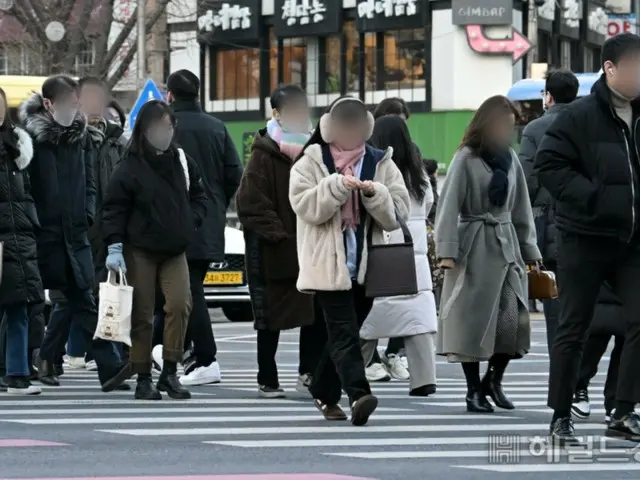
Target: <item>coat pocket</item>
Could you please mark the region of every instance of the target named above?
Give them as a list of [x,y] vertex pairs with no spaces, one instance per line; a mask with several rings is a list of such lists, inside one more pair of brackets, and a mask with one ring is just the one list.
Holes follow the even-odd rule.
[[265,277],[269,280],[293,280],[297,279],[299,271],[296,243],[296,238],[288,238],[276,243],[264,242],[263,247],[263,261],[265,269]]

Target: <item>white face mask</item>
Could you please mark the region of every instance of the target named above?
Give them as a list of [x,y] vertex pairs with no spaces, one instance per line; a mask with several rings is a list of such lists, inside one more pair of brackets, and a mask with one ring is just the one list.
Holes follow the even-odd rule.
[[55,122],[64,127],[68,127],[72,125],[79,110],[75,108],[68,108],[63,108],[53,109],[52,115]]
[[162,129],[151,129],[147,131],[145,135],[150,145],[157,150],[163,152],[167,150],[170,146],[174,135],[174,129],[169,129],[164,128]]

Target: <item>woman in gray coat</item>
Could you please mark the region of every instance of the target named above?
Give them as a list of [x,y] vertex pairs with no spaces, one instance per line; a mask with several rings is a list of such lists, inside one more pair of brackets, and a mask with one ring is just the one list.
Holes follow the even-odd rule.
[[[514,409],[501,387],[502,377],[509,361],[523,356],[530,348],[530,332],[526,265],[538,262],[541,258],[536,242],[535,230],[525,177],[519,161],[510,147],[517,112],[514,106],[505,96],[495,96],[486,100],[477,111],[466,131],[461,145],[450,166],[439,201],[439,209],[436,221],[436,254],[442,268],[446,269],[440,305],[437,351],[451,362],[461,362],[467,382],[467,411],[492,413],[493,409],[486,397],[490,397],[499,408]],[[480,380],[479,362],[489,360],[487,374]]]

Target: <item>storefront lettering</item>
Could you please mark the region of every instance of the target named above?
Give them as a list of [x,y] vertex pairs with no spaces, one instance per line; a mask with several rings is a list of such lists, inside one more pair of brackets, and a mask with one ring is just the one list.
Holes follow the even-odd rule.
[[286,21],[287,26],[293,26],[297,24],[302,25],[307,25],[311,23],[317,24],[323,21],[327,10],[325,4],[319,0],[285,0],[282,9],[282,20]]
[[487,18],[496,17],[500,18],[506,14],[507,9],[500,7],[491,8],[475,7],[469,7],[465,8],[460,8],[458,11],[458,15],[461,17],[482,17]]
[[233,30],[246,30],[251,28],[251,10],[249,7],[224,3],[221,7],[219,11],[215,13],[211,10],[206,11],[206,13],[198,18],[198,24],[199,30],[207,32],[212,32],[214,28],[220,28],[224,31]]
[[357,13],[359,18],[365,18],[372,19],[377,15],[382,14],[386,17],[391,17],[412,16],[417,14],[417,9],[416,0],[366,0],[368,1],[358,3]]

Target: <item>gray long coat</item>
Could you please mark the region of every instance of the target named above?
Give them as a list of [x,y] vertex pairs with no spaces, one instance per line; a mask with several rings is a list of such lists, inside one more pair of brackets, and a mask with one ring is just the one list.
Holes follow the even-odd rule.
[[513,345],[513,352],[528,352],[530,341],[526,264],[540,260],[541,256],[537,246],[534,223],[524,174],[520,163],[512,151],[513,161],[508,177],[509,181],[508,197],[504,207],[498,208],[489,203],[488,187],[492,174],[491,168],[468,148],[464,148],[455,155],[448,172],[439,201],[439,207],[435,230],[437,258],[454,258],[456,267],[445,272],[439,315],[437,352],[453,359],[460,356],[486,360],[494,353],[500,296],[505,280],[514,288],[520,304],[520,324],[527,325],[525,334],[518,335],[517,345]]

